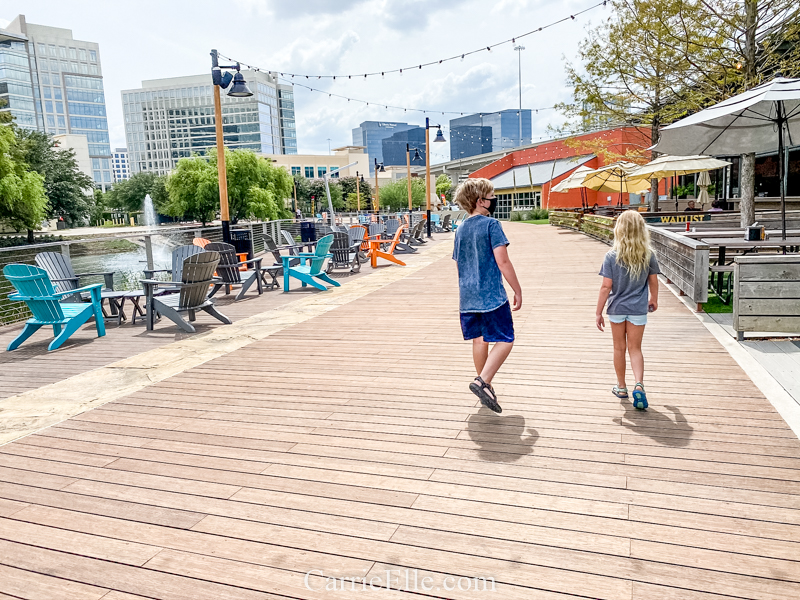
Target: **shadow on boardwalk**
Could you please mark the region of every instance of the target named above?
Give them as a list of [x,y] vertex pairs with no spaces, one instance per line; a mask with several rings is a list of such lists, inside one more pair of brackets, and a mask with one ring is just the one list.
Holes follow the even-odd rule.
[[539,437],[538,432],[531,428],[526,428],[526,421],[522,415],[514,414],[506,416],[502,415],[495,415],[489,408],[481,407],[478,413],[471,415],[467,420],[467,431],[471,440],[478,445],[478,455],[481,460],[493,462],[515,462],[523,456],[533,452],[533,447]]
[[[678,407],[670,405],[664,405],[665,411],[651,407],[646,411],[639,411],[631,407],[629,400],[623,400],[619,403],[625,408],[625,416],[612,419],[614,423],[624,426],[634,433],[648,437],[660,444],[672,447],[685,447],[689,445],[694,429]],[[674,419],[667,415],[666,411],[674,413]]]

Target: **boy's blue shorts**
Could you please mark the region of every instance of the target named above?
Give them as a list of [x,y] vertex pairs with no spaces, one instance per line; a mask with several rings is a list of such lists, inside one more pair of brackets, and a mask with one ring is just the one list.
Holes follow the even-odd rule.
[[509,301],[497,308],[488,312],[477,313],[471,312],[460,312],[460,320],[464,339],[468,340],[483,337],[484,342],[504,342],[511,343],[515,339],[513,323]]

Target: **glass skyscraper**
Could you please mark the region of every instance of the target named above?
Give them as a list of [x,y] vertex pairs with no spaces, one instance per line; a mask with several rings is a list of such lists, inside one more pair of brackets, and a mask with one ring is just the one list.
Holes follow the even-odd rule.
[[[374,162],[376,158],[379,163],[384,163],[383,146],[382,141],[398,132],[404,131],[418,127],[417,125],[409,125],[408,123],[381,121],[365,121],[352,130],[353,145],[365,147],[369,157],[370,173],[374,173]],[[404,158],[402,164],[406,164]]]
[[40,130],[52,134],[79,134],[87,137],[95,184],[104,189],[112,184],[111,156],[102,75],[98,44],[74,39],[71,30],[27,23],[24,15],[19,15],[4,31],[0,31],[0,110],[9,110],[20,127]]
[[451,160],[456,160],[485,153],[515,148],[531,142],[531,109],[522,109],[521,121],[522,129],[520,137],[520,112],[517,108],[490,113],[479,113],[450,120],[450,148]]
[[[213,91],[210,74],[144,81],[141,88],[121,91],[129,162],[132,173],[147,171],[168,174],[176,165],[179,159],[197,154],[203,155],[216,145]],[[296,138],[293,95],[290,86],[281,86],[267,73],[244,70],[243,74],[253,95],[249,97],[230,97],[221,89],[224,145],[230,149],[249,149],[266,154],[296,154]]]

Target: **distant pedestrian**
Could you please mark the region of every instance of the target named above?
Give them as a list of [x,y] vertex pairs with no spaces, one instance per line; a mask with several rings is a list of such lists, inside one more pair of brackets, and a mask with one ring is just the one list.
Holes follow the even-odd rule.
[[295,218],[298,220],[302,220],[302,213],[300,209],[298,207],[295,212]]
[[697,208],[694,200],[690,200],[687,202],[687,206],[684,210],[684,212],[701,212],[701,209]]
[[[497,202],[491,182],[483,178],[469,179],[457,188],[455,200],[461,208],[469,213],[469,217],[458,227],[455,238],[453,259],[457,261],[460,298],[460,319],[464,340],[472,340],[473,361],[478,375],[469,387],[486,407],[497,413],[502,411],[491,383],[495,375],[510,353],[515,339],[511,311],[519,310],[522,305],[522,291],[507,251],[508,241],[498,220],[492,218]],[[509,303],[502,281],[504,276],[514,292],[513,307]],[[490,352],[489,346],[494,344]]]
[[712,207],[710,208],[708,212],[722,212],[723,210],[721,203],[719,200],[714,200],[712,203]]
[[629,355],[636,383],[632,393],[634,407],[644,411],[648,406],[643,380],[644,376],[644,362],[641,345],[648,312],[654,312],[658,306],[658,275],[660,271],[656,258],[650,247],[650,236],[642,217],[637,211],[627,210],[618,217],[614,230],[614,242],[611,250],[606,254],[600,273],[603,279],[596,310],[596,326],[603,332],[605,324],[602,312],[608,300],[607,314],[611,323],[614,351],[613,360],[618,383],[612,388],[612,393],[619,398],[629,398],[626,383],[626,348]]

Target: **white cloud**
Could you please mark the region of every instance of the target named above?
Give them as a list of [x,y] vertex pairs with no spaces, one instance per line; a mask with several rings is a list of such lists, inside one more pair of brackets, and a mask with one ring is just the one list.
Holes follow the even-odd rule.
[[[458,54],[520,34],[594,4],[595,0],[568,0],[557,3],[540,0],[499,1],[490,6],[483,0],[443,0],[435,3],[410,0],[235,0],[226,3],[215,0],[140,0],[135,4],[85,0],[79,3],[60,0],[4,0],[2,18],[9,19],[23,12],[29,22],[72,29],[76,38],[100,43],[112,147],[124,145],[120,90],[139,87],[141,80],[209,72],[210,48],[263,69],[280,69],[325,74],[336,72],[362,73],[405,67]],[[508,44],[470,57],[384,77],[303,81],[316,88],[369,101],[370,107],[295,88],[298,144],[300,152],[327,152],[329,137],[333,146],[351,143],[351,129],[368,118],[423,124],[425,114],[382,108],[387,104],[428,109],[446,124],[452,116],[441,116],[441,111],[490,112],[518,106],[517,55]],[[562,56],[574,57],[589,15],[597,21],[608,16],[607,10],[598,9],[588,15],[525,38],[522,60],[523,106],[540,108],[567,99]],[[551,111],[534,117],[534,136],[540,135],[548,124],[563,120]]]

